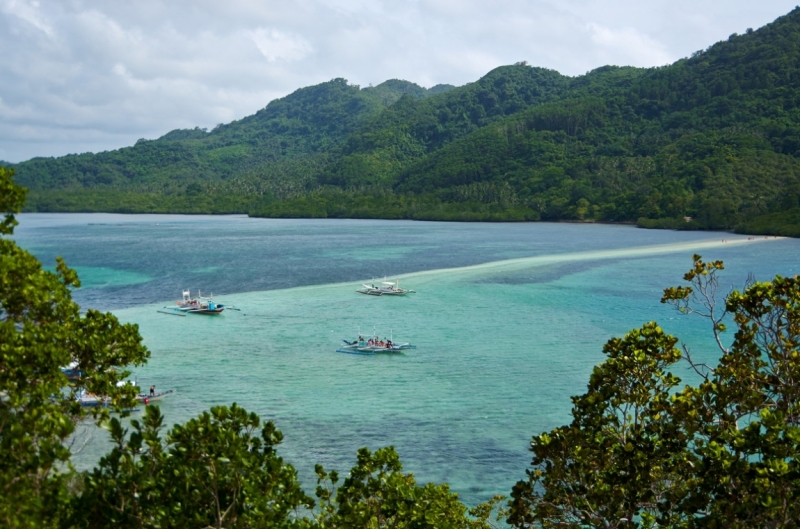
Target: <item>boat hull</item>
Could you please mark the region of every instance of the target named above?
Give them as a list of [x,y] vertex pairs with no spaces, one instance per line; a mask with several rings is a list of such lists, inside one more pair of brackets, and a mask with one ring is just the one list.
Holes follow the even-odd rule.
[[[185,310],[186,313],[193,314],[217,315],[222,313],[225,307],[223,307],[212,310],[210,309],[189,309]],[[184,309],[179,309],[182,310]]]
[[351,345],[340,347],[336,352],[365,355],[384,354],[401,354],[408,349],[416,348],[416,345],[405,343],[401,344],[393,345],[390,347],[378,345]]
[[355,292],[359,293],[372,296],[381,296],[383,293],[378,290],[368,289],[359,289]]
[[336,352],[348,354],[360,355],[367,356],[373,355],[376,353],[373,351],[355,349],[341,348],[336,350]]
[[[77,399],[79,403],[82,407],[109,407],[111,404],[111,400],[107,397],[101,397],[89,394],[85,394]],[[177,391],[173,389],[168,390],[157,392],[153,395],[142,393],[138,394],[135,398],[138,403],[141,403],[146,405],[152,402],[156,402],[161,400]],[[136,411],[136,409],[131,410],[125,410],[128,411]]]
[[376,348],[363,348],[353,349],[345,348],[341,348],[336,350],[336,352],[351,354],[362,355],[389,354],[402,354],[404,350],[398,349]]
[[214,310],[208,309],[183,307],[164,307],[164,310],[159,310],[160,313],[184,316],[187,314],[194,314],[217,315],[222,313],[226,307],[223,306],[217,306]]

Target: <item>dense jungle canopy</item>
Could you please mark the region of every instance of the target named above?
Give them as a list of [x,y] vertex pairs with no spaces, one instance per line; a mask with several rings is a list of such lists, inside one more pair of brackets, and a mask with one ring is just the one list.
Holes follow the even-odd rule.
[[547,220],[638,222],[640,226],[687,229],[733,229],[753,233],[800,236],[800,8],[766,26],[734,35],[671,65],[648,69],[606,66],[573,78],[522,63],[497,68],[475,82],[459,87],[440,85],[427,90],[409,81],[392,80],[364,89],[339,79],[302,89],[275,101],[253,115],[212,129],[174,130],[155,140],[140,140],[133,146],[109,152],[34,159],[13,165],[17,183],[29,189],[27,210],[39,211],[238,213],[276,217],[331,217],[498,221]]

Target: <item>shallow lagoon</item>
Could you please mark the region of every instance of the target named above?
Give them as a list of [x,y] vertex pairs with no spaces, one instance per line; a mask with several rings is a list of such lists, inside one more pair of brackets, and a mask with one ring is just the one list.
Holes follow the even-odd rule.
[[[629,226],[564,224],[486,224],[389,221],[251,219],[243,217],[83,214],[24,214],[16,233],[17,241],[48,264],[59,254],[78,270],[85,286],[74,294],[82,306],[114,311],[122,320],[136,323],[153,355],[148,365],[134,372],[141,384],[179,390],[161,405],[169,423],[183,421],[214,405],[235,402],[276,423],[286,436],[280,452],[297,467],[307,491],[313,490],[313,464],[344,470],[353,465],[357,448],[395,445],[406,467],[422,481],[449,482],[468,504],[484,500],[496,493],[507,494],[515,481],[522,478],[530,459],[527,449],[531,436],[569,421],[570,396],[583,392],[593,365],[603,360],[602,344],[651,319],[686,341],[698,355],[713,361],[716,357],[704,320],[680,316],[659,301],[663,287],[679,284],[693,253],[727,262],[723,285],[741,287],[750,272],[760,279],[797,274],[800,241],[703,232],[686,233],[640,230]],[[156,310],[177,300],[183,288],[199,289],[241,309],[216,317],[163,315]],[[403,355],[365,357],[334,353],[341,340],[374,330],[382,335],[419,346]],[[398,299],[355,294],[361,282],[387,275],[418,292]],[[104,449],[97,441],[81,454],[80,463],[90,465]],[[691,376],[681,365],[678,375]]]

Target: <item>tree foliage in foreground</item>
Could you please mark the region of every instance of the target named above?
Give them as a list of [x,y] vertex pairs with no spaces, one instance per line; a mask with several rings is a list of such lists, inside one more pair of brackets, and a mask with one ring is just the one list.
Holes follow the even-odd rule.
[[[13,213],[20,211],[25,191],[13,184],[11,171],[0,167],[0,211],[7,213],[0,226],[0,297],[0,499],[0,527],[44,527],[55,524],[62,515],[67,498],[65,480],[69,476],[70,438],[77,423],[85,418],[86,412],[73,400],[76,392],[86,390],[108,396],[116,410],[132,407],[133,387],[117,387],[116,383],[128,374],[115,368],[142,364],[150,353],[142,346],[137,326],[119,323],[113,315],[92,310],[82,314],[71,298],[70,289],[80,285],[76,274],[59,259],[56,274],[43,270],[39,261],[8,238],[16,224]],[[71,386],[60,369],[73,362],[85,375]],[[103,410],[95,416],[103,417]]]
[[[707,263],[695,255],[693,268],[684,276],[690,285],[666,289],[662,301],[675,305],[681,312],[699,314],[708,319],[722,355],[715,369],[694,361],[688,348],[678,351],[675,338],[666,334],[653,322],[605,344],[606,361],[593,370],[586,394],[573,398],[572,423],[535,437],[530,445],[534,456],[527,478],[513,488],[509,522],[517,527],[798,527],[800,512],[800,279],[777,277],[771,282],[750,283],[741,291],[730,292],[722,306],[716,305],[717,273],[724,267],[720,261]],[[700,385],[679,387],[680,381],[669,369],[684,356],[702,379]],[[731,345],[724,345],[725,320],[732,319],[736,329]]]
[[376,528],[461,528],[488,529],[491,512],[498,498],[469,511],[447,485],[417,485],[413,475],[403,473],[398,454],[390,447],[371,452],[365,448],[359,450],[357,463],[340,486],[337,471],[327,472],[317,464],[319,506],[301,490],[294,468],[277,456],[276,447],[283,437],[270,421],[262,426],[259,417],[235,405],[228,407],[215,407],[183,425],[175,425],[163,439],[161,433],[163,419],[157,407],[148,407],[144,419],[131,421],[132,432],[126,431],[115,417],[109,425],[115,447],[84,480],[81,495],[73,497],[72,525],[79,527],[169,528],[200,527]]
[[489,521],[495,505],[504,498],[497,496],[487,502],[469,510],[458,499],[458,495],[450,491],[447,484],[438,485],[431,483],[421,486],[417,485],[413,475],[401,473],[402,467],[398,454],[391,446],[372,453],[366,447],[358,451],[357,463],[337,489],[338,475],[335,471],[329,473],[317,464],[318,485],[316,494],[320,501],[320,515],[316,518],[322,528],[360,528],[364,527],[409,529],[416,528],[454,528],[487,529],[492,527]]
[[276,447],[283,437],[270,421],[261,427],[260,418],[235,405],[228,407],[216,407],[183,425],[176,425],[163,439],[160,434],[163,420],[157,407],[148,407],[144,421],[132,420],[132,432],[128,433],[116,418],[111,420],[110,430],[115,447],[84,480],[81,495],[73,498],[73,525],[80,527],[173,528],[192,527],[380,528],[461,528],[488,529],[490,516],[498,498],[469,511],[447,485],[417,485],[413,475],[403,473],[398,454],[392,447],[377,450],[374,454],[365,448],[359,449],[357,462],[341,485],[336,471],[327,472],[317,464],[319,506],[301,490],[294,468],[277,456]]
[[296,513],[299,508],[312,506],[313,502],[301,489],[294,469],[277,456],[275,448],[283,438],[271,422],[260,428],[260,418],[235,405],[228,407],[215,407],[182,425],[175,425],[163,440],[161,434],[163,419],[157,407],[148,407],[142,421],[132,420],[130,435],[117,418],[111,419],[109,430],[115,447],[85,479],[82,494],[74,499],[75,525],[82,527],[175,528],[192,527],[307,527]]

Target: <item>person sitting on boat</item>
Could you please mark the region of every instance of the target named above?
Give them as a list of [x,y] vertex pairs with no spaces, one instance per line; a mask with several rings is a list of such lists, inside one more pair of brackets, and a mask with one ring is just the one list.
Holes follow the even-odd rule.
[[392,348],[392,341],[390,340],[388,340],[386,344],[386,347],[390,349]]

